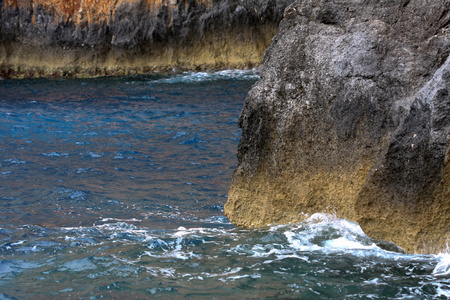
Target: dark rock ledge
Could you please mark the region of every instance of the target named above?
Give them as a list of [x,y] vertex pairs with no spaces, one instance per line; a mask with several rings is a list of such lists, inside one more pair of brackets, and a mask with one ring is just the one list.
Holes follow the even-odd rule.
[[32,0],[0,0],[0,77],[9,78],[63,76],[70,77],[131,74],[153,71],[192,70],[235,68],[252,68],[260,65],[265,51],[275,35],[285,7],[294,0]]
[[351,1],[329,0],[302,0],[287,6],[277,34],[265,55],[261,71],[261,79],[250,91],[239,120],[243,132],[238,151],[239,164],[233,176],[225,211],[228,218],[238,226],[253,227],[274,223],[288,223],[302,220],[305,215],[320,212],[332,213],[340,217],[359,222],[363,230],[371,237],[394,242],[408,252],[431,253],[448,250],[447,246],[450,236],[450,95],[450,0],[444,0],[355,0]]

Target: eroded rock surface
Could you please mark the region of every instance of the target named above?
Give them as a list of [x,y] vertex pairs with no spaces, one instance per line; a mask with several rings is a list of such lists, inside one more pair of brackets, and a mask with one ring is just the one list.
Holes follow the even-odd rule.
[[69,76],[87,76],[117,74],[129,74],[160,70],[184,69],[195,70],[230,68],[246,68],[259,66],[265,51],[275,34],[285,8],[293,0],[119,0],[0,0],[0,77]]
[[448,162],[449,148],[450,112],[449,86],[450,82],[450,1],[402,0],[369,1],[305,0],[296,2],[287,7],[277,35],[265,55],[261,71],[261,79],[249,93],[239,120],[243,133],[238,152],[239,165],[233,177],[225,210],[227,216],[235,225],[254,227],[272,223],[286,223],[300,221],[304,215],[319,212],[335,213],[337,216],[359,222],[363,230],[373,238],[392,241],[410,252],[435,252],[446,249],[450,233],[450,167]]

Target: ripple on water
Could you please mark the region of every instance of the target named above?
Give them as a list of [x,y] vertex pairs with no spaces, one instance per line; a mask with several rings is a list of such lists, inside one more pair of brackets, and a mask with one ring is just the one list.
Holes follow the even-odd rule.
[[0,283],[1,297],[18,298],[123,298],[124,294],[137,298],[175,298],[210,299],[214,298],[356,299],[445,299],[449,294],[449,262],[446,255],[433,256],[405,254],[395,245],[367,238],[357,224],[319,213],[300,223],[249,230],[236,229],[223,214],[229,180],[237,163],[235,154],[241,133],[237,123],[246,95],[257,77],[257,72],[251,70],[140,76],[70,80],[0,81],[1,106],[0,121],[1,180],[0,195]]
[[[357,224],[328,215],[320,214],[296,224],[269,227],[255,230],[180,227],[174,230],[153,230],[136,225],[136,219],[126,220],[103,218],[101,222],[109,222],[89,227],[71,227],[49,230],[37,227],[23,228],[20,234],[38,233],[42,240],[21,240],[7,245],[23,260],[4,260],[0,265],[0,277],[6,277],[19,273],[26,277],[38,273],[47,275],[41,283],[53,280],[62,272],[67,280],[80,276],[97,281],[97,286],[112,287],[110,282],[126,282],[132,286],[140,278],[148,278],[148,283],[141,282],[144,293],[158,292],[159,285],[180,292],[180,286],[187,284],[198,286],[198,282],[215,288],[218,294],[231,287],[247,294],[239,286],[245,285],[252,289],[264,287],[277,290],[288,287],[285,296],[294,297],[311,293],[339,297],[350,294],[355,287],[365,292],[352,295],[367,295],[384,293],[388,287],[392,296],[403,297],[418,295],[447,295],[449,283],[447,258],[444,254],[439,257],[407,254],[385,250],[376,246],[373,240],[364,235]],[[34,248],[47,253],[47,262],[41,263],[41,255],[33,251],[23,252],[24,248]],[[415,288],[403,287],[405,279],[415,282]],[[115,287],[121,292],[123,285],[119,284]],[[72,287],[62,284],[60,290]]]

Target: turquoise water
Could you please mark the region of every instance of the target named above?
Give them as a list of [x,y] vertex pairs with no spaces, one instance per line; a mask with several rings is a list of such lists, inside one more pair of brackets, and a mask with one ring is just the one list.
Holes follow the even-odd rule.
[[302,223],[249,230],[236,229],[222,214],[231,175],[237,164],[236,151],[240,136],[237,120],[246,95],[258,77],[256,71],[223,71],[207,73],[191,73],[71,80],[0,80],[0,299],[278,299],[447,299],[450,295],[450,259],[448,255],[420,255],[406,254],[393,244],[373,240],[364,235],[358,224],[323,214],[314,214]]

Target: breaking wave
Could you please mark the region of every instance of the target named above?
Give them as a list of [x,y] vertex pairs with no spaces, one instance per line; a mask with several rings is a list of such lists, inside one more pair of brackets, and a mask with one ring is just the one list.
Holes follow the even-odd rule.
[[[18,239],[4,243],[0,247],[1,253],[11,258],[0,262],[0,281],[3,286],[11,279],[18,283],[38,276],[44,287],[64,275],[66,282],[60,285],[59,291],[70,291],[72,295],[89,296],[81,289],[74,288],[70,283],[75,278],[85,278],[85,284],[92,280],[107,290],[126,291],[128,286],[140,284],[144,295],[185,294],[186,286],[190,285],[189,294],[209,296],[225,293],[231,287],[248,286],[245,290],[238,289],[244,298],[250,297],[252,288],[264,287],[270,290],[283,290],[286,297],[295,297],[305,295],[323,297],[327,295],[340,298],[356,289],[360,291],[353,296],[358,298],[378,294],[388,289],[390,297],[397,298],[414,296],[449,295],[449,260],[447,255],[418,255],[406,254],[397,248],[390,249],[366,236],[358,224],[326,214],[314,214],[304,222],[288,225],[271,226],[255,230],[212,228],[190,228],[180,227],[174,230],[154,230],[137,226],[133,220],[125,220],[88,227],[71,227],[51,229],[34,226],[25,226],[10,233]],[[91,295],[106,295],[101,289]],[[405,279],[416,284],[404,285]],[[214,290],[208,290],[205,286],[212,286]]]

